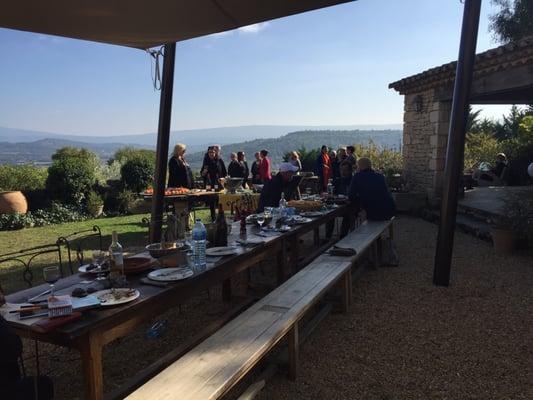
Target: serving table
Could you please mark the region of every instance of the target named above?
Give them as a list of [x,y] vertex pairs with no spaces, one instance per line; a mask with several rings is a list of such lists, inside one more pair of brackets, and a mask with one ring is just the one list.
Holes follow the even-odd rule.
[[[351,210],[344,205],[331,210],[303,225],[294,226],[289,232],[263,236],[257,227],[248,227],[248,234],[263,238],[264,242],[254,247],[239,246],[237,254],[221,258],[202,272],[197,272],[190,278],[170,284],[164,288],[143,284],[141,280],[147,273],[128,277],[129,286],[140,291],[140,297],[129,303],[113,307],[102,307],[84,311],[82,317],[45,333],[35,327],[12,320],[7,323],[19,336],[76,349],[80,352],[85,380],[86,399],[103,400],[102,350],[104,345],[131,332],[141,324],[155,317],[213,286],[223,284],[223,296],[227,299],[231,296],[231,286],[228,279],[237,274],[265,261],[276,267],[277,282],[281,283],[318,255],[336,239],[330,237],[328,243],[319,244],[319,232],[320,226],[327,224],[339,217],[344,217]],[[68,294],[88,277],[76,274],[56,282],[56,294]],[[12,294],[6,297],[8,303],[22,303],[46,289],[48,285],[42,285]],[[299,239],[302,235],[314,231],[315,245],[306,257],[299,259]],[[235,242],[239,237],[239,223],[235,222],[228,242]]]

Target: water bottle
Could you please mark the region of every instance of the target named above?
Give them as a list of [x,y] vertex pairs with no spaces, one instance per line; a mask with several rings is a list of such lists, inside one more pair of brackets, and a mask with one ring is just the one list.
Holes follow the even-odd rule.
[[206,229],[204,225],[200,219],[196,219],[192,232],[193,248],[193,261],[194,267],[196,271],[203,271],[206,266],[206,241],[207,233]]
[[284,193],[282,191],[281,196],[279,203],[279,214],[280,218],[286,217],[287,215],[287,211],[286,213],[287,207],[287,201],[286,201]]
[[332,179],[329,179],[328,182],[327,186],[327,190],[328,196],[331,196],[331,198],[334,194],[334,187],[332,181]]
[[165,332],[168,324],[166,320],[160,320],[156,322],[149,328],[148,328],[145,335],[147,339],[156,339],[162,336]]

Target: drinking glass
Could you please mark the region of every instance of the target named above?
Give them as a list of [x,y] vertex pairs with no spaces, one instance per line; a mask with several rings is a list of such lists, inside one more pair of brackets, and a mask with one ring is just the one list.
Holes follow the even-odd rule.
[[58,266],[51,266],[49,267],[45,267],[43,270],[43,277],[46,282],[50,284],[50,289],[51,297],[54,297],[54,285],[60,278],[60,271]]
[[259,225],[260,229],[262,227],[265,221],[265,215],[262,213],[258,214],[257,215],[256,220]]
[[264,218],[267,225],[269,225],[272,220],[272,209],[269,207],[265,207],[264,212]]
[[312,194],[312,188],[308,187],[305,189],[306,195],[306,197],[309,198]]
[[96,280],[105,280],[106,278],[106,270],[104,266],[104,262],[106,258],[106,253],[102,251],[98,250],[92,253],[92,257],[93,263],[97,266],[98,270],[96,271],[98,272]]

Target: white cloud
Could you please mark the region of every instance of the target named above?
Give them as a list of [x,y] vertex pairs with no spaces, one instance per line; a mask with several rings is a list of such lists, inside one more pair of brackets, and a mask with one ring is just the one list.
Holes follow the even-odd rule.
[[261,23],[254,24],[252,25],[244,26],[240,28],[238,28],[238,31],[242,33],[257,33],[263,30],[268,26],[269,26],[269,22],[263,22]]

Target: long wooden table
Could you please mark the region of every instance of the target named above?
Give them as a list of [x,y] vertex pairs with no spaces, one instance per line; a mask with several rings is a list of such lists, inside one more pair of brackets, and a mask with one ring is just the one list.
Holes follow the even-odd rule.
[[[136,300],[121,306],[101,308],[85,311],[81,319],[68,323],[51,332],[43,333],[31,327],[10,321],[10,326],[21,336],[76,349],[80,351],[85,378],[86,399],[103,400],[102,350],[104,345],[131,332],[141,324],[180,304],[212,286],[223,284],[226,298],[231,287],[228,283],[231,277],[263,261],[268,261],[275,265],[278,282],[282,282],[323,251],[331,242],[318,244],[318,231],[321,226],[349,213],[350,209],[344,205],[332,210],[308,223],[293,227],[290,232],[263,238],[265,243],[254,247],[241,247],[238,254],[222,258],[212,267],[185,280],[170,284],[163,288],[141,284],[140,278],[147,274],[128,278],[131,286],[138,289],[142,295]],[[301,261],[299,255],[299,237],[311,231],[315,232],[314,237],[317,242],[312,251]],[[6,300],[11,303],[21,303],[46,289],[46,284],[9,295]],[[61,280],[56,285],[56,293],[69,292],[87,277],[76,274]],[[229,242],[239,238],[239,228],[237,222],[233,227]],[[248,227],[248,236],[260,232],[257,228]]]

